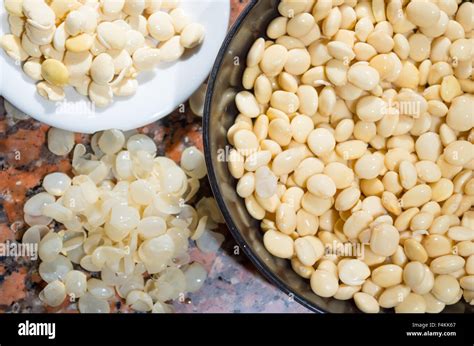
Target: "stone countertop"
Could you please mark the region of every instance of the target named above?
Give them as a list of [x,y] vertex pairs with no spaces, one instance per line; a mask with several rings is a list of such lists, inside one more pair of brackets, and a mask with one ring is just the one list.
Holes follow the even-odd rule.
[[[70,172],[71,167],[68,157],[58,157],[49,152],[46,146],[47,126],[31,119],[21,121],[14,124],[6,117],[2,99],[0,96],[0,243],[6,243],[20,240],[23,233],[28,227],[23,221],[23,205],[26,200],[41,189],[41,181],[46,174],[56,171]],[[208,269],[209,275],[204,287],[198,292],[187,296],[183,302],[174,302],[176,312],[215,312],[219,313],[242,312],[309,312],[265,280],[256,270],[244,254],[234,255],[235,242],[224,226],[221,230],[226,235],[226,241],[216,254],[202,254],[196,248],[192,249],[192,258],[201,263]],[[0,312],[77,312],[76,304],[67,301],[58,308],[45,307],[38,298],[38,294],[44,285],[37,272],[38,262],[26,258],[0,257]],[[166,155],[177,162],[184,148],[194,145],[202,150],[202,137],[201,118],[194,116],[186,106],[186,111],[182,113],[176,111],[167,117],[139,130],[153,138],[158,145],[159,154]],[[231,0],[232,8],[232,24],[248,2],[248,0]],[[111,304],[113,312],[127,312],[128,310],[117,297]],[[210,189],[205,178],[201,183],[201,195],[210,195]],[[86,135],[76,134],[76,142],[88,143],[90,137]]]

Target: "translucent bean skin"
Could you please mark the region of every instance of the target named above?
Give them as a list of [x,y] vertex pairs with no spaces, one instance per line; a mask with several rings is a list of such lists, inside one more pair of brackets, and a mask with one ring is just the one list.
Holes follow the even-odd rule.
[[[273,255],[290,260],[294,271],[309,282],[313,292],[322,297],[344,300],[353,299],[360,311],[377,314],[381,307],[400,313],[437,313],[461,299],[472,305],[472,292],[462,294],[472,287],[472,243],[474,222],[472,215],[474,152],[473,148],[474,102],[471,79],[474,50],[470,33],[473,27],[468,14],[474,9],[471,3],[413,1],[409,2],[305,1],[297,2],[282,0],[278,6],[280,16],[272,20],[266,30],[269,40],[259,36],[248,53],[243,81],[245,90],[237,94],[235,101],[238,110],[246,119],[245,130],[237,119],[228,134],[229,143],[234,147],[232,157],[250,157],[245,153],[252,149],[251,158],[267,157],[265,168],[273,173],[272,190],[265,188],[265,198],[250,196],[254,189],[259,190],[258,181],[252,186],[253,165],[229,164],[230,173],[240,180],[236,191],[245,200],[249,214],[262,222],[266,249]],[[334,263],[316,257],[307,240],[316,237],[329,251],[338,245],[350,244],[360,247],[364,254],[331,254]]]

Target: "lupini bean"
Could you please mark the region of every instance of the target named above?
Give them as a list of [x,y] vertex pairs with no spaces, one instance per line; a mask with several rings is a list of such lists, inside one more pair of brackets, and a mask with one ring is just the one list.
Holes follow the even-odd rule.
[[333,203],[332,199],[323,199],[315,196],[310,193],[305,193],[305,194],[302,199],[301,204],[302,202],[302,207],[307,211],[315,215],[316,216],[320,216],[330,209]]
[[339,29],[341,24],[342,16],[340,11],[338,7],[333,7],[329,12],[328,16],[323,20],[322,27],[322,31],[325,36],[330,37],[336,34],[336,33]]
[[328,52],[335,58],[339,60],[348,62],[355,58],[355,55],[350,46],[342,42],[337,41],[333,41],[333,42],[328,43],[327,48],[328,48]]
[[369,66],[365,65],[356,65],[358,66],[353,66],[349,69],[348,74],[348,80],[353,84],[363,90],[371,90],[375,88],[379,81],[379,75],[377,71],[373,68]]
[[236,148],[240,151],[242,155],[247,156],[256,151],[256,150],[258,146],[258,142],[256,137],[254,133],[248,130],[240,130],[235,133],[234,137],[234,141]]
[[445,307],[445,304],[437,299],[430,293],[423,295],[424,300],[425,298],[426,308],[426,312],[429,313],[438,313],[442,311]]
[[333,134],[327,130],[323,128],[319,128],[311,132],[308,137],[308,145],[312,152],[317,155],[321,155],[330,152],[335,146],[335,140]]
[[273,161],[272,168],[273,172],[277,175],[282,175],[287,174],[293,172],[297,168],[303,157],[300,148],[294,148],[292,149],[288,149],[277,155]]
[[378,300],[380,306],[386,308],[390,308],[395,307],[400,304],[406,299],[410,292],[410,288],[406,286],[402,285],[396,285],[385,290],[381,295]]
[[360,190],[354,187],[349,187],[340,192],[336,199],[335,204],[335,209],[339,211],[346,211],[354,207],[359,200],[361,194]]
[[354,300],[357,306],[362,312],[367,313],[377,313],[381,310],[379,304],[375,298],[371,295],[366,293],[360,292],[359,292],[354,295]]
[[297,225],[296,230],[300,236],[311,235],[312,235],[316,234],[319,225],[319,221],[317,217],[308,212],[303,209],[300,209],[297,213]]
[[203,42],[205,35],[205,30],[204,26],[198,23],[191,23],[185,26],[181,34],[180,43],[184,48],[191,49],[199,45]]
[[279,232],[272,230],[270,230],[264,233],[264,242],[265,246],[271,254],[277,257],[284,258],[290,258],[294,252],[293,247],[294,249],[293,240],[289,236]]
[[377,52],[380,53],[389,53],[394,47],[394,41],[391,36],[387,33],[381,30],[374,30],[374,31],[370,33],[367,39],[367,43],[374,47]]
[[446,146],[444,153],[444,158],[446,162],[452,165],[457,166],[461,166],[472,160],[474,156],[474,146],[470,142],[466,141],[456,141]]
[[446,122],[452,129],[460,131],[466,131],[473,127],[473,120],[469,112],[470,107],[474,104],[474,99],[472,95],[468,95],[464,94],[455,98],[452,102],[447,115]]
[[100,43],[109,49],[115,49],[120,50],[124,48],[126,43],[125,39],[126,37],[125,31],[122,27],[115,23],[103,22],[97,26],[97,37]]
[[335,184],[329,176],[322,174],[316,174],[309,178],[307,182],[307,187],[310,192],[319,197],[326,198],[333,197],[336,192],[336,188]]
[[65,42],[65,46],[67,50],[74,52],[80,52],[87,51],[92,47],[93,41],[93,37],[90,35],[85,33],[75,37],[67,39]]
[[172,62],[177,60],[183,55],[185,51],[185,47],[181,44],[180,40],[180,36],[173,36],[172,38],[164,42],[159,45],[161,59],[165,62]]
[[295,113],[298,109],[300,105],[299,102],[299,98],[294,93],[282,91],[275,91],[272,95],[270,102],[271,106],[287,114]]
[[287,28],[288,35],[299,38],[309,33],[315,24],[314,17],[308,13],[300,13],[295,16],[288,21]]
[[320,160],[316,158],[308,158],[301,161],[301,162],[296,169],[294,173],[294,178],[296,183],[300,186],[305,187],[306,185],[307,179],[313,175],[318,173],[322,173],[324,168],[324,164]]
[[377,254],[384,256],[389,256],[395,253],[398,245],[399,238],[399,234],[397,229],[391,225],[387,224],[380,224],[376,225],[372,231],[370,242],[370,247],[372,251]]
[[284,47],[280,45],[275,45],[268,47],[265,51],[263,55],[262,61],[260,62],[260,66],[262,70],[266,75],[270,77],[274,77],[278,75],[283,69],[285,65],[288,58],[288,50]]
[[413,288],[418,286],[422,283],[425,276],[425,268],[423,264],[424,263],[414,261],[408,263],[403,270],[403,281],[411,288]]
[[248,67],[252,67],[257,66],[260,62],[262,60],[265,49],[265,40],[262,38],[258,38],[254,43],[249,51],[249,52],[247,56],[247,65]]
[[[473,228],[461,226],[455,226],[450,228],[448,232],[448,236],[452,239],[456,241],[467,241],[474,240],[474,232]],[[464,222],[464,217],[463,220]]]
[[334,296],[335,299],[342,300],[348,300],[352,298],[353,298],[354,294],[360,291],[361,286],[353,286],[342,284],[338,289],[338,290]]
[[381,287],[385,288],[399,284],[402,282],[402,277],[403,269],[397,265],[387,264],[388,265],[383,265],[377,268],[373,271],[371,276],[374,283]]
[[291,259],[291,262],[292,268],[297,274],[306,279],[309,279],[314,271],[314,267],[305,266],[298,260],[299,259],[295,257]]
[[67,85],[69,78],[69,73],[66,67],[59,61],[52,59],[47,59],[42,63],[41,68],[41,73],[44,79],[53,85],[61,87]]
[[337,100],[334,88],[333,88],[329,86],[325,86],[321,92],[319,98],[319,113],[324,116],[328,116],[333,112],[336,105]]
[[332,162],[327,165],[324,169],[324,173],[329,176],[335,182],[337,189],[342,189],[346,188],[350,186],[354,179],[354,172],[349,168],[343,164],[338,162]]
[[93,81],[98,84],[103,85],[107,84],[113,79],[114,75],[114,68],[112,58],[108,53],[102,53],[93,60],[91,68],[91,76]]
[[461,256],[453,255],[447,255],[438,257],[432,261],[430,265],[430,269],[436,274],[448,274],[456,271],[464,267],[465,261]]
[[432,195],[431,188],[425,184],[421,184],[414,187],[409,190],[403,195],[401,200],[402,206],[405,209],[413,207],[418,207],[424,204],[430,200]]
[[267,36],[272,39],[275,39],[280,37],[286,34],[288,19],[289,18],[281,17],[277,17],[271,21],[267,29]]
[[418,26],[424,27],[428,27],[434,25],[438,20],[440,15],[440,11],[436,5],[432,3],[419,3],[415,2],[408,5],[406,9],[407,16],[409,20],[413,23]]
[[330,272],[317,269],[311,276],[311,287],[314,293],[315,293],[319,296],[324,297],[330,297],[334,295],[337,291],[339,287],[338,280],[336,276]]
[[281,146],[287,146],[291,142],[292,132],[291,126],[292,125],[288,126],[288,121],[284,118],[279,118],[271,121],[269,125],[268,132],[269,138],[273,140]]
[[372,154],[368,154],[358,159],[356,163],[354,168],[356,173],[360,178],[367,179],[372,179],[377,177],[380,173],[384,167],[383,161],[383,157],[378,155]]
[[292,205],[285,203],[281,203],[277,209],[276,214],[276,224],[279,230],[284,233],[290,235],[295,231],[296,227],[296,213]]
[[292,135],[295,140],[300,143],[306,143],[308,137],[314,127],[314,123],[310,117],[303,115],[297,115],[291,120],[291,125]]
[[295,247],[295,251],[296,255],[301,263],[308,266],[313,266],[316,261],[320,259],[324,253],[324,249],[323,245],[319,239],[311,236],[307,236],[296,239],[294,243]]
[[338,271],[340,280],[346,284],[351,285],[359,285],[363,284],[364,280],[370,275],[370,270],[368,266],[363,262],[359,260],[348,260],[339,262],[338,267]]
[[133,55],[133,61],[134,67],[140,71],[144,71],[151,70],[161,61],[161,53],[159,49],[146,47],[143,47],[136,50]]
[[408,259],[419,262],[424,263],[428,260],[428,255],[422,244],[416,240],[412,238],[410,239],[406,239],[403,245],[404,245],[404,249],[405,253],[406,254]]
[[456,279],[452,276],[448,275],[438,275],[435,279],[433,288],[432,293],[437,299],[446,304],[449,304],[457,295],[460,289],[460,285]]
[[[283,90],[286,91],[294,93],[297,91],[298,87],[298,82],[296,77],[284,71],[278,76],[278,83]],[[275,85],[272,85],[272,88],[275,88]]]
[[236,103],[237,107],[241,113],[251,118],[254,118],[260,115],[260,108],[255,98],[252,93],[245,91],[241,91],[236,97]]
[[422,313],[426,312],[426,302],[423,296],[413,293],[411,293],[403,300],[404,301],[395,307],[395,311],[398,313]]
[[[467,258],[465,270],[466,268],[466,273],[471,275],[474,274],[474,257],[472,254]],[[471,254],[473,245],[472,241],[471,243],[465,243],[463,244],[467,246],[461,246],[461,243],[459,246],[460,254],[462,255],[463,252],[467,254]],[[468,249],[470,246],[470,250]]]
[[434,274],[430,271],[428,266],[424,265],[425,274],[421,283],[417,286],[412,288],[413,292],[423,295],[431,291],[433,287],[434,283]]

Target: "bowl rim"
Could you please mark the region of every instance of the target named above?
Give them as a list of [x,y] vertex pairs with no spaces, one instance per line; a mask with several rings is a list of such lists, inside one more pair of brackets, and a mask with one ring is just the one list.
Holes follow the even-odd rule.
[[210,136],[210,117],[211,103],[214,93],[214,89],[217,77],[219,73],[225,56],[231,43],[247,17],[254,7],[258,4],[260,0],[251,0],[239,16],[226,36],[213,66],[208,82],[208,87],[205,99],[203,122],[203,138],[205,159],[208,172],[208,178],[212,192],[221,211],[230,232],[239,246],[257,269],[268,281],[297,302],[311,311],[321,313],[326,313],[327,311],[311,302],[301,295],[293,291],[284,281],[277,277],[267,265],[262,261],[258,257],[243,237],[233,221],[222,196],[214,169],[211,153]]

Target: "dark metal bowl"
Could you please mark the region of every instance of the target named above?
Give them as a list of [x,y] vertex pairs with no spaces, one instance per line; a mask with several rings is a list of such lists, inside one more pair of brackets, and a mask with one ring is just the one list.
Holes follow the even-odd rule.
[[[210,76],[206,98],[203,123],[205,153],[209,180],[215,197],[229,229],[237,243],[258,269],[267,279],[288,295],[288,299],[293,299],[309,309],[316,312],[346,313],[359,311],[352,301],[341,301],[331,298],[327,299],[319,297],[311,291],[309,281],[298,276],[293,270],[288,260],[278,259],[267,252],[263,244],[263,239],[258,222],[248,214],[243,199],[238,196],[235,190],[236,182],[228,170],[226,157],[231,147],[227,140],[227,131],[233,123],[238,112],[235,106],[234,99],[235,95],[243,89],[241,81],[248,51],[256,39],[265,35],[267,25],[274,18],[278,16],[277,7],[279,0],[253,0],[244,10],[226,37]],[[462,302],[445,308],[445,312],[472,312],[472,307]]]

